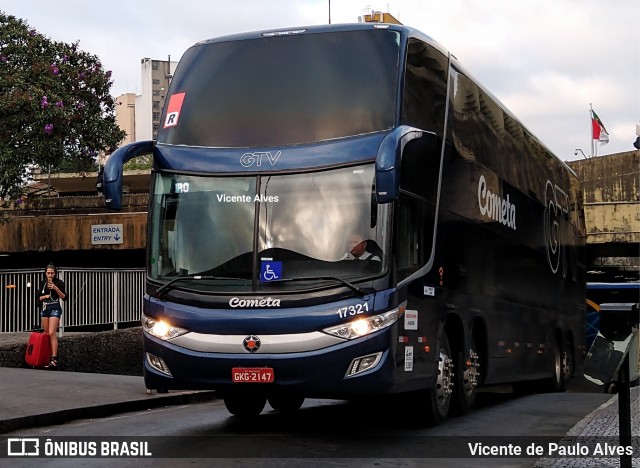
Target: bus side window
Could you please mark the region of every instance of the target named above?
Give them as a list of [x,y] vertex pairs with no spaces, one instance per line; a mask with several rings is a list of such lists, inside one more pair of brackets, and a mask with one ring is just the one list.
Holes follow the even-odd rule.
[[415,38],[410,38],[408,46],[405,79],[403,93],[401,123],[441,134],[443,129],[446,100],[447,75],[449,66],[447,57],[429,45]]
[[421,267],[424,255],[423,234],[423,218],[420,203],[416,200],[401,194],[401,199],[397,209],[397,223],[396,227],[397,245],[396,253],[397,257],[398,280],[401,280],[408,276]]
[[410,218],[407,222],[416,231],[412,234],[406,234],[414,236],[411,261],[406,265],[421,267],[426,263],[425,257],[430,255],[432,249],[438,187],[438,181],[440,173],[440,150],[441,140],[439,139],[431,145],[415,140],[408,143],[405,147],[402,158],[400,175],[401,209],[411,210]]

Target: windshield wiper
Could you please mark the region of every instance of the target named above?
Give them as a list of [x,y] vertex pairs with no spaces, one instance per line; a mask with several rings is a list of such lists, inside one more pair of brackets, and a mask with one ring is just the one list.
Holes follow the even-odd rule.
[[176,282],[184,280],[188,281],[195,280],[245,280],[250,281],[245,278],[231,277],[211,276],[196,275],[192,276],[182,276],[174,277],[169,281],[157,289],[156,292],[157,297],[161,297],[165,292],[167,292],[174,287],[173,286]]
[[[366,296],[372,292],[369,288],[363,289],[344,279],[336,276],[316,276],[312,277],[299,277],[274,280],[262,284],[267,284],[291,282],[306,281],[329,280],[336,281],[346,286],[353,291],[360,297]],[[186,281],[203,280],[243,280],[250,281],[246,278],[216,276],[195,275],[193,276],[182,276],[174,277],[169,281],[161,286],[155,291],[158,299],[171,289],[176,282],[184,280]]]
[[364,289],[360,288],[354,284],[344,279],[337,276],[315,276],[313,277],[302,277],[288,278],[273,280],[267,282],[263,282],[262,285],[268,284],[289,282],[306,281],[331,280],[339,282],[346,286],[350,289],[354,291],[360,297],[364,296],[371,293],[372,291],[368,289]]

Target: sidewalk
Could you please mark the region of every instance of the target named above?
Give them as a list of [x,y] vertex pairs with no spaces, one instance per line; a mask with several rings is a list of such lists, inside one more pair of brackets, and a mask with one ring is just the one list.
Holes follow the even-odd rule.
[[135,411],[169,405],[174,405],[213,400],[216,394],[211,391],[174,391],[164,394],[147,394],[142,377],[115,375],[0,367],[0,434],[32,427],[61,424],[74,419],[99,418],[122,412]]
[[[567,433],[567,439],[573,437],[581,437],[599,439],[612,438],[617,442],[619,437],[619,416],[618,395],[612,395],[611,399],[586,416]],[[567,467],[594,468],[620,467],[620,457],[614,457],[604,458],[540,458],[533,468],[563,468]],[[632,387],[630,393],[631,419],[631,425],[632,443],[636,454],[640,449],[640,387]],[[640,458],[632,458],[632,466],[640,468]]]

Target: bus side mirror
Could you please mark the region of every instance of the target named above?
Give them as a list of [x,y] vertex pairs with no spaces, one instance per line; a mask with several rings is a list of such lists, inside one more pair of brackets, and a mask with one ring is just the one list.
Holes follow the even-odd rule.
[[420,130],[406,125],[402,125],[397,127],[384,138],[378,150],[375,166],[376,199],[378,203],[382,204],[389,203],[397,199],[399,194],[400,172],[400,167],[403,153],[405,148],[408,143],[414,140],[419,140],[419,147],[425,147],[433,145],[437,141],[435,133]]
[[118,149],[110,155],[105,165],[102,180],[102,190],[104,194],[106,207],[113,210],[121,210],[122,204],[123,167],[126,162],[140,155],[152,153],[154,146],[154,141],[150,140],[128,144]]

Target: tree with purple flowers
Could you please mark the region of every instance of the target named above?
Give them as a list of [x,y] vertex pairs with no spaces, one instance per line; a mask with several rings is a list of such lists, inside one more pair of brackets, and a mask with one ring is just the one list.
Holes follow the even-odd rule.
[[97,154],[102,151],[111,151],[124,139],[125,133],[115,124],[115,103],[110,94],[111,72],[104,69],[97,57],[79,49],[77,42],[72,44],[54,41],[37,32],[20,19],[0,11],[0,202],[18,198],[21,194],[27,169],[35,165],[45,168],[71,167],[83,170],[95,168]]

